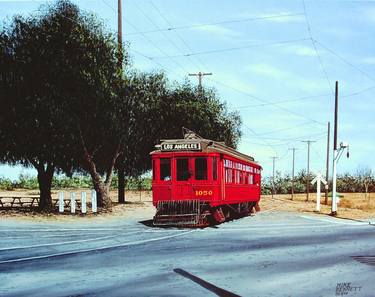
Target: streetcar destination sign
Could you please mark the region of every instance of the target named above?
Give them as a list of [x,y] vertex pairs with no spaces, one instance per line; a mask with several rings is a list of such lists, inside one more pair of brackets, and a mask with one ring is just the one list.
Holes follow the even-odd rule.
[[161,151],[182,151],[186,150],[195,151],[201,151],[201,144],[198,142],[194,143],[165,143],[161,145]]

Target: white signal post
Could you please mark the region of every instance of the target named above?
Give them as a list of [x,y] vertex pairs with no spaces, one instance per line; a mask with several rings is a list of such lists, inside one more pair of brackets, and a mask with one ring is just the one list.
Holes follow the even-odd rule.
[[76,195],[73,191],[71,194],[70,192],[71,208],[71,213],[74,214],[76,210]]
[[82,214],[86,214],[87,210],[86,203],[87,199],[86,198],[86,192],[82,192],[81,195],[81,212]]
[[97,213],[97,197],[96,192],[97,191],[93,190],[92,189],[91,196],[92,212],[95,213]]
[[59,212],[62,213],[64,212],[64,192],[59,192]]
[[317,194],[316,207],[316,211],[319,212],[320,212],[320,208],[321,194],[321,183],[324,183],[322,184],[327,185],[327,182],[323,177],[320,172],[316,175],[316,176],[311,182],[311,183],[313,186],[316,182],[317,184]]

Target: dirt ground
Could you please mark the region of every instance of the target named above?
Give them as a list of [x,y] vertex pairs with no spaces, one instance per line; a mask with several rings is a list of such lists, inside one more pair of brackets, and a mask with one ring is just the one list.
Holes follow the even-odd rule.
[[[365,193],[340,193],[340,201],[338,205],[337,217],[349,219],[360,220],[375,218],[375,193],[369,193],[367,199]],[[285,211],[291,211],[309,213],[315,213],[316,205],[316,193],[312,194],[310,192],[308,203],[306,200],[306,194],[295,194],[293,200],[291,200],[291,195],[275,195],[273,199],[271,195],[263,195],[260,204],[262,210],[275,209]],[[325,205],[325,198],[324,193],[322,193],[321,200],[321,209],[320,214],[329,215],[331,212],[331,199],[329,196],[327,205]]]
[[[67,208],[63,216],[57,213],[47,214],[40,214],[34,210],[17,208],[10,210],[0,210],[0,220],[11,217],[42,220],[51,220],[92,219],[102,219],[114,217],[142,217],[151,219],[153,217],[155,210],[152,204],[152,195],[151,191],[126,191],[126,204],[117,204],[117,191],[111,191],[111,197],[114,202],[114,206],[111,212],[103,211],[95,215],[91,213],[89,207],[87,215],[83,216],[78,214],[72,216]],[[370,193],[366,199],[365,193],[342,193],[338,207],[338,217],[342,218],[358,220],[363,220],[375,218],[375,193]],[[277,210],[282,211],[307,213],[314,214],[316,206],[316,194],[310,194],[308,203],[306,200],[306,194],[296,194],[291,201],[291,195],[276,195],[273,197],[270,195],[263,195],[260,202],[261,211]],[[37,195],[38,191],[22,190],[10,191],[0,192],[0,197],[8,197],[18,195],[26,196],[31,195]],[[331,198],[328,199],[328,205],[324,205],[324,194],[322,194],[321,206],[321,210],[320,214],[329,215],[331,211]],[[69,197],[69,192],[76,192],[76,196],[79,197],[82,191],[86,191],[88,196],[88,201],[90,201],[90,191],[86,190],[65,190],[65,197]],[[58,191],[53,191],[52,198],[57,199]]]

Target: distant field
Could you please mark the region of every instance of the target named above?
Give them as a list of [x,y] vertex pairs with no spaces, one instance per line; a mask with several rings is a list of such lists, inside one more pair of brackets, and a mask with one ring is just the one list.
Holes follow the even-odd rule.
[[[364,193],[340,193],[341,198],[338,207],[338,216],[353,219],[358,219],[375,218],[375,193],[369,193],[367,199]],[[261,202],[261,209],[266,210],[275,208],[280,210],[306,212],[314,212],[316,205],[316,193],[310,193],[309,198],[309,202],[306,202],[306,194],[295,194],[292,202],[291,195],[275,195],[273,199],[271,195],[263,195]],[[322,193],[321,202],[321,214],[330,214],[331,210],[331,198],[328,196],[328,205],[324,205],[325,199],[324,193]]]

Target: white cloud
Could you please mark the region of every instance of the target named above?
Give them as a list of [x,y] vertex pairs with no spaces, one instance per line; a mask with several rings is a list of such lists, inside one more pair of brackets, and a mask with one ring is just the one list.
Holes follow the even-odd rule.
[[327,83],[322,79],[314,79],[304,78],[303,76],[281,69],[269,64],[254,64],[246,66],[247,70],[252,73],[273,79],[281,81],[286,85],[290,86],[294,88],[298,87],[298,89],[303,90],[307,92],[316,92],[320,91],[322,92],[326,91]]
[[374,57],[369,57],[363,58],[361,62],[367,64],[371,65],[375,65],[375,57],[373,56]]
[[315,51],[312,47],[301,45],[293,45],[285,48],[287,52],[289,52],[299,56],[303,56],[314,57],[316,56],[316,52]]
[[[259,17],[268,17],[270,18],[264,19],[269,22],[280,23],[296,23],[303,22],[305,21],[305,17],[302,15],[291,15],[291,13],[289,12],[278,12],[280,13],[268,14],[263,14],[256,16]],[[277,16],[280,15],[279,17],[274,17],[272,16]]]
[[241,13],[236,15],[237,18],[245,18],[243,19],[250,18],[248,19],[255,18],[263,18],[262,22],[279,23],[296,23],[305,22],[305,18],[303,15],[295,13],[288,11],[278,11],[280,12],[268,13],[260,13],[256,14],[252,13],[245,13],[247,12]]
[[373,23],[375,23],[375,10],[374,8],[370,9],[367,7],[363,12],[365,18],[369,21]]
[[241,33],[237,31],[230,29],[227,28],[223,26],[217,25],[204,25],[206,26],[195,27],[194,30],[211,34],[214,34],[227,37],[236,37],[241,35]]
[[271,65],[267,64],[256,64],[254,65],[250,65],[247,69],[258,74],[269,77],[277,79],[279,79],[283,78],[288,75],[288,73],[277,68]]

